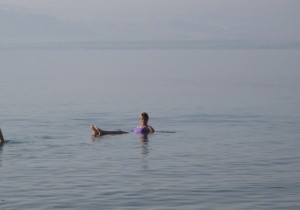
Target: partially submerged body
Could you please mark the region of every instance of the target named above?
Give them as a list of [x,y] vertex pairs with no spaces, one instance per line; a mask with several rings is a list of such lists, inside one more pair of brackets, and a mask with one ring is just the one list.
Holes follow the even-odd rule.
[[[141,124],[134,129],[134,133],[140,134],[144,134],[153,133],[154,131],[153,127],[149,125],[148,124],[149,118],[147,113],[142,113],[140,116],[140,120]],[[93,136],[97,136],[112,135],[123,134],[128,133],[130,132],[119,130],[103,130],[92,124],[90,126],[91,131]]]
[[110,135],[123,134],[128,133],[128,132],[120,130],[110,130],[112,131],[103,130],[92,124],[90,126],[91,131],[93,136],[97,136]]
[[5,142],[4,139],[1,129],[0,130],[0,147],[3,146],[4,142]]
[[135,133],[146,134],[155,132],[154,128],[152,126],[148,125],[149,118],[148,114],[144,112],[140,116],[140,125],[137,126],[134,130]]
[[154,131],[153,127],[146,125],[148,126],[139,126],[134,129],[134,133],[141,134],[153,133]]

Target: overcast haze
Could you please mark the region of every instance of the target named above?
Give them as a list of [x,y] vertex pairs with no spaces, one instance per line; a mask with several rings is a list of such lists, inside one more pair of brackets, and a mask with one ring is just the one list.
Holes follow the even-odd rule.
[[236,0],[132,0],[43,0],[0,0],[0,37],[2,41],[9,40],[41,40],[45,39],[54,40],[158,40],[237,40],[300,41],[300,1],[296,0],[250,0],[246,1]]

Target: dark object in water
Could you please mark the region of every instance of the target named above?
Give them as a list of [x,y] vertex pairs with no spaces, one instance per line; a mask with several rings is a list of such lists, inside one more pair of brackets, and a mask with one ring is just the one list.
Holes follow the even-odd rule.
[[5,142],[4,139],[1,129],[0,130],[0,147],[3,146],[4,142]]

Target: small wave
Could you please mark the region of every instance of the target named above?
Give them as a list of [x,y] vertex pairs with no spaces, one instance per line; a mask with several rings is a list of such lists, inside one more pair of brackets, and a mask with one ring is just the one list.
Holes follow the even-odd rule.
[[52,136],[46,136],[48,135],[40,137],[45,140],[54,139],[56,139]]
[[[159,131],[155,130],[155,133],[176,133],[176,131]],[[131,130],[131,132],[134,132],[134,130]]]
[[174,131],[154,131],[157,133],[177,133]]
[[11,140],[5,140],[5,141],[4,145],[9,144],[20,144],[25,143],[21,141]]

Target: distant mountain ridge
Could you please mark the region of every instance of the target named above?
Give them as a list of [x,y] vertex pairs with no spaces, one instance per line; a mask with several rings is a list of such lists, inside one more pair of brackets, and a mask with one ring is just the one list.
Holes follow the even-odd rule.
[[22,8],[5,6],[0,8],[0,37],[1,41],[23,41],[46,40],[60,40],[79,39],[84,36],[88,36],[92,33],[84,29],[83,29],[70,23],[65,22],[55,17],[48,15],[36,13]]
[[52,11],[38,10],[8,5],[0,5],[0,48],[31,47],[37,48],[46,47],[78,48],[76,47],[90,48],[141,48],[147,47],[154,48],[193,48],[197,49],[202,48],[299,48],[300,44],[300,27],[293,22],[293,16],[276,16],[278,13],[271,13],[267,17],[264,13],[259,16],[255,15],[244,15],[238,14],[220,13],[205,11],[200,13],[196,8],[192,13],[179,10],[166,12],[165,10],[149,11],[139,11],[137,10],[128,12],[112,11],[97,11],[87,19],[84,18],[83,9],[72,13],[78,18],[67,18],[63,15]]

